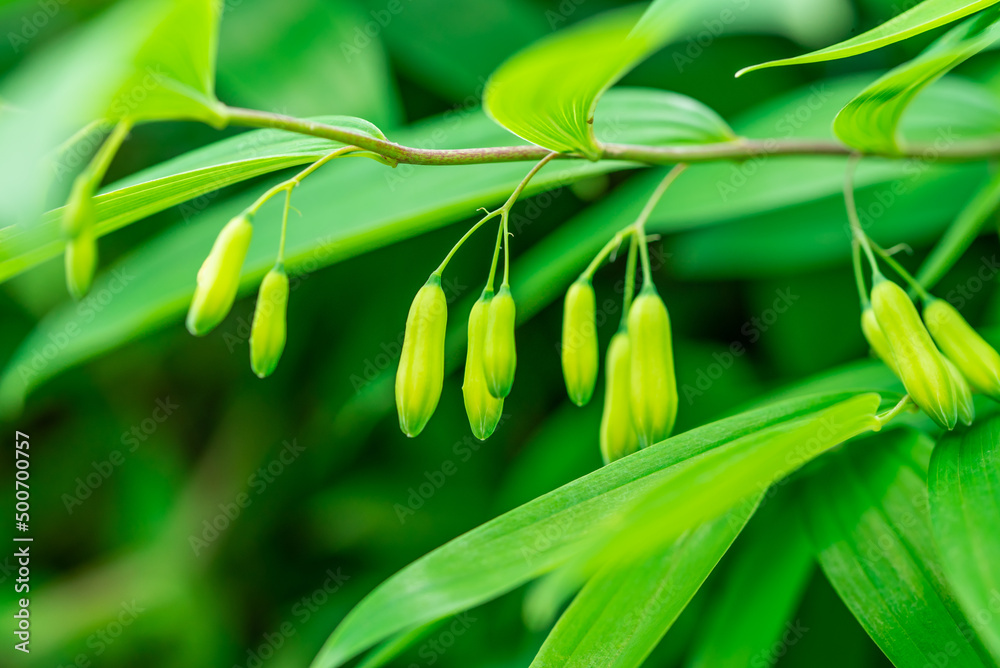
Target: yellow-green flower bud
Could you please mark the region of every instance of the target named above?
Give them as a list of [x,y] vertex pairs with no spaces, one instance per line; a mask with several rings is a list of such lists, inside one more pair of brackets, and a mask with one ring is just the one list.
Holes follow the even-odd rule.
[[580,279],[573,283],[568,290],[565,297],[561,353],[562,368],[568,394],[572,402],[578,406],[583,406],[589,402],[595,389],[598,370],[598,343],[596,327],[596,300],[594,290],[589,280]]
[[943,300],[936,299],[925,306],[923,316],[928,329],[941,350],[956,365],[973,389],[1000,402],[1000,354],[981,337],[952,305]]
[[622,329],[614,335],[609,345],[606,358],[606,388],[600,432],[600,450],[605,463],[609,463],[638,450],[638,440],[631,416],[631,399],[630,390],[631,358],[629,336],[626,330]]
[[678,402],[672,350],[672,342],[669,318],[665,305],[652,285],[646,284],[631,306],[628,317],[628,329],[631,345],[630,382],[631,410],[632,418],[641,447],[645,447],[666,438],[672,430],[676,417]]
[[477,439],[486,440],[494,431],[501,418],[504,400],[496,398],[490,394],[486,379],[483,363],[483,354],[485,343],[489,306],[493,296],[492,290],[484,293],[474,305],[470,314],[468,326],[468,345],[463,386],[464,401],[472,432]]
[[969,384],[963,376],[957,366],[946,357],[943,357],[944,361],[947,366],[956,390],[956,396],[958,407],[958,415],[963,424],[970,426],[973,422],[975,418],[975,411],[972,392]]
[[415,437],[423,430],[436,408],[443,388],[445,337],[447,322],[447,301],[438,275],[432,275],[418,292],[411,305],[406,322],[403,345],[395,382],[395,396],[400,428],[408,437]]
[[252,224],[244,213],[230,220],[219,234],[209,254],[203,263],[197,275],[197,286],[187,315],[186,324],[191,334],[198,336],[206,334],[223,320],[231,308],[239,286],[241,271],[252,236]]
[[489,304],[483,361],[485,373],[490,393],[497,398],[505,398],[510,392],[513,383],[516,366],[515,327],[516,306],[508,285],[503,285]]
[[886,338],[879,325],[871,306],[865,308],[862,314],[861,323],[862,331],[872,350],[879,359],[881,359],[898,377],[898,372],[892,351]]
[[67,287],[71,295],[76,299],[81,299],[89,290],[92,284],[97,262],[97,246],[92,226],[81,230],[67,241],[64,253],[65,268]]
[[249,343],[252,369],[258,377],[265,378],[274,371],[282,354],[286,340],[286,316],[289,291],[289,278],[280,263],[270,270],[265,276],[261,284],[254,312]]
[[892,281],[876,279],[871,296],[871,304],[878,323],[888,343],[897,366],[899,376],[912,400],[939,425],[949,430],[955,427],[958,417],[958,405],[957,392],[944,358],[935,346],[914,305],[904,290]]

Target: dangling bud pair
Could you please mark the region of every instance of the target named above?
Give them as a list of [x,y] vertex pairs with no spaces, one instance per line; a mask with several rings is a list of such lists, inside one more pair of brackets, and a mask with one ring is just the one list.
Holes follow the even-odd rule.
[[516,366],[516,350],[514,334],[516,306],[508,285],[503,284],[495,296],[488,287],[474,306],[470,315],[468,331],[468,347],[463,392],[467,414],[473,434],[480,440],[485,440],[493,433],[502,415],[503,401],[511,390]]
[[968,384],[963,376],[936,346],[910,298],[900,286],[877,274],[871,294],[871,316],[867,310],[862,317],[862,329],[876,353],[889,365],[901,380],[912,401],[944,429],[952,430],[960,418],[967,425],[974,419],[974,409]]
[[606,463],[610,462],[665,439],[673,429],[678,405],[669,318],[666,308],[653,285],[647,282],[629,309],[627,321],[613,337],[607,352],[605,404],[601,427],[601,451]]

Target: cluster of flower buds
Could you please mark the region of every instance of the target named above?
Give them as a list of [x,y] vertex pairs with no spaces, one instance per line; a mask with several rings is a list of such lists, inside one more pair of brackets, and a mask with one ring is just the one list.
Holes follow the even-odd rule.
[[[242,269],[253,233],[252,217],[244,212],[229,221],[216,238],[211,250],[198,271],[196,288],[187,314],[186,325],[190,333],[196,336],[203,336],[212,330],[227,316],[235,300],[240,283]],[[278,262],[265,276],[261,284],[251,326],[250,345],[251,368],[261,379],[271,374],[276,367],[283,351],[286,339],[286,317],[289,288],[289,280],[282,263]]]
[[[485,440],[493,433],[501,418],[504,399],[511,391],[516,365],[515,326],[516,306],[508,284],[503,284],[494,296],[492,288],[487,287],[472,308],[468,324],[468,343],[463,388],[464,401],[472,432],[479,440]],[[396,377],[395,396],[400,428],[407,436],[415,437],[423,430],[436,408],[442,391],[444,374],[444,348],[447,323],[447,302],[442,288],[440,275],[435,272],[418,292],[412,303],[407,319],[401,355]]]
[[967,425],[971,424],[975,415],[972,397],[972,389],[1000,401],[1000,356],[965,320],[953,306],[939,299],[926,299],[922,319],[911,299],[901,287],[879,275],[875,279],[871,294],[871,306],[862,313],[862,330],[874,353],[886,363],[900,379],[913,402],[941,427],[950,430],[960,421]]
[[[651,283],[646,283],[631,306],[626,319],[609,344],[606,359],[606,388],[600,434],[600,446],[605,462],[613,461],[666,438],[673,429],[678,405],[669,317],[664,303]],[[597,375],[597,343],[593,287],[587,279],[581,278],[568,290],[564,310],[562,362],[567,391],[572,401],[581,406],[587,403],[593,394]]]

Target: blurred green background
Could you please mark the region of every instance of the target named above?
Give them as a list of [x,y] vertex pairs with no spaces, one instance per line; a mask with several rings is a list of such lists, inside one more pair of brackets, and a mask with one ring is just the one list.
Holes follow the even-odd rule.
[[[249,370],[246,337],[254,300],[240,299],[224,325],[203,340],[190,337],[179,322],[61,375],[30,396],[24,413],[4,426],[31,434],[34,666],[305,666],[348,609],[393,572],[451,538],[601,465],[597,444],[600,400],[578,410],[566,401],[559,365],[560,308],[552,304],[518,330],[519,373],[500,428],[482,445],[469,435],[457,374],[448,377],[438,411],[421,437],[409,441],[399,431],[385,381],[392,378],[408,304],[415,291],[469,220],[292,280],[287,349],[275,375],[261,382]],[[225,103],[305,116],[336,113],[365,117],[386,131],[477,104],[487,76],[506,56],[548,33],[619,4],[608,0],[231,0],[226,3],[219,50],[218,95]],[[838,194],[723,216],[722,224],[665,236],[654,251],[664,261],[655,278],[672,314],[681,400],[679,431],[705,423],[775,388],[865,356]],[[700,99],[731,121],[751,119],[776,98],[830,77],[890,67],[913,55],[929,40],[920,38],[843,62],[764,71],[735,81],[731,73],[748,64],[795,54],[879,24],[902,9],[896,1],[733,0],[734,17],[652,57],[627,77],[624,83],[670,89]],[[395,662],[401,666],[525,666],[548,630],[524,628],[518,591],[433,631]],[[792,622],[797,630],[755,666],[877,666],[888,664],[823,579],[815,573]],[[880,242],[914,244],[913,268],[985,172],[943,172],[914,183],[870,228]],[[0,6],[0,76],[104,9],[107,2],[29,0]],[[0,361],[6,361],[45,313],[66,299],[60,259],[0,285]],[[512,247],[518,254],[633,181],[639,172],[622,172],[562,190],[534,215],[523,202],[514,211],[528,221]],[[138,126],[110,170],[108,182],[227,135],[191,122]],[[977,325],[996,322],[995,272],[982,279],[997,246],[993,235],[979,240],[938,289],[967,291],[963,312]],[[683,665],[686,649],[730,562],[726,559],[646,664]],[[101,240],[102,261],[107,263],[186,218],[179,206]],[[485,233],[459,253],[450,275],[462,296],[478,291],[494,239]],[[724,196],[715,177],[676,184],[686,202],[715,204]],[[996,92],[1000,60],[990,52],[958,72]],[[0,552],[0,598],[6,612],[14,604],[12,560]],[[614,297],[620,267],[598,274],[599,300]],[[12,461],[3,460],[3,489],[13,491]],[[228,189],[219,198],[262,187],[259,180]],[[24,665],[7,643],[0,665]],[[863,208],[885,192],[873,187],[859,196]],[[601,328],[602,346],[617,327],[614,315]],[[772,312],[780,295],[792,295],[788,310]],[[455,323],[468,315],[453,308]]]

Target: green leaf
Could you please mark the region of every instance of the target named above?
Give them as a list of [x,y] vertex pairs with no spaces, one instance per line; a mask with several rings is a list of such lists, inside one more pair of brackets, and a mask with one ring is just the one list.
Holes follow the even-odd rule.
[[[221,4],[212,0],[129,0],[119,3],[69,36],[53,42],[6,78],[0,88],[0,97],[12,105],[0,114],[0,143],[9,155],[19,155],[22,159],[0,161],[0,220],[7,222],[32,221],[44,208],[44,195],[54,168],[57,176],[69,171],[68,164],[51,165],[49,157],[56,148],[90,122],[128,117],[137,120],[187,119],[203,121],[218,126],[225,125],[224,108],[214,97],[214,75],[217,26]],[[68,190],[67,181],[55,185]]]
[[689,602],[740,532],[757,505],[756,500],[686,533],[667,549],[643,561],[623,567],[611,563],[591,578],[556,624],[531,665],[536,668],[573,667],[631,668],[641,665]]
[[703,620],[693,641],[686,668],[741,668],[772,665],[772,649],[797,608],[813,570],[812,548],[807,536],[799,525],[796,507],[791,496],[783,491],[775,490],[769,493],[731,552],[731,560],[723,578],[718,584],[711,608]]
[[997,0],[980,0],[973,2],[958,0],[924,0],[924,1],[875,28],[845,41],[801,56],[772,61],[748,67],[737,72],[737,77],[752,71],[777,66],[813,63],[839,59],[865,53],[908,38],[960,19],[980,10],[996,4]]
[[995,416],[977,424],[963,433],[954,433],[943,438],[934,449],[929,468],[930,516],[944,571],[965,613],[996,661],[1000,664],[1000,417]]
[[[285,262],[293,272],[304,273],[438,227],[473,214],[476,208],[504,200],[523,177],[528,165],[513,163],[455,166],[450,168],[402,166],[394,170],[374,163],[345,163],[337,160],[312,175],[295,190],[293,203],[303,214],[289,226]],[[28,391],[56,373],[140,335],[179,319],[193,292],[198,268],[223,224],[255,200],[259,192],[247,192],[213,206],[141,248],[97,277],[91,295],[115,295],[96,307],[69,303],[49,314],[11,359],[0,383],[0,409],[17,410]],[[444,138],[454,147],[502,145],[508,135],[483,115],[472,110],[462,117],[449,115],[398,135],[401,143],[419,145]],[[672,115],[677,97],[657,91],[647,91],[644,104],[633,91],[626,91],[621,103],[611,94],[603,101],[599,133],[627,139],[636,128],[634,117],[650,119],[650,108]],[[273,264],[279,236],[278,207],[269,204],[256,219],[254,236],[244,267],[242,293],[249,292]],[[528,187],[528,194],[567,184],[584,176],[635,167],[632,163],[613,162],[559,161],[545,167]],[[46,348],[52,335],[62,341],[67,330],[72,332],[56,350]],[[678,136],[672,124],[657,124],[667,138]],[[681,132],[689,134],[698,123],[690,123]],[[641,134],[652,139],[644,125]]]
[[706,425],[652,446],[561,487],[459,537],[409,565],[374,590],[345,618],[314,661],[315,668],[336,667],[359,653],[398,632],[468,608],[501,595],[569,561],[613,517],[645,491],[657,485],[662,476],[657,473],[744,436],[833,404],[844,395],[797,399]]
[[[95,233],[101,236],[161,211],[239,182],[286,168],[312,162],[343,146],[337,142],[279,130],[268,129],[249,132],[214,143],[137,173],[106,187],[95,199],[96,212]],[[63,206],[46,213],[39,222],[26,225],[15,225],[0,229],[4,240],[0,253],[0,282],[62,253],[65,241],[61,228]],[[313,120],[367,134],[385,140],[381,131],[370,123],[361,119],[339,116],[326,116]],[[200,212],[204,206],[181,207],[180,214],[186,219]],[[363,150],[354,154],[385,160],[380,156]]]
[[915,59],[893,70],[865,89],[837,114],[833,126],[835,134],[847,144],[859,150],[871,152],[899,153],[898,127],[903,114],[913,100],[922,90],[958,65],[993,43],[1000,37],[1000,11],[994,8],[967,21],[949,31]]
[[823,571],[853,614],[890,660],[900,668],[921,668],[940,665],[978,667],[991,665],[967,637],[968,621],[962,616],[945,579],[931,533],[925,472],[933,443],[925,434],[910,430],[895,430],[877,438],[868,438],[826,458],[814,473],[802,479],[798,486],[805,521]]
[[492,118],[515,134],[529,141],[554,151],[579,153],[594,160],[601,153],[592,127],[597,101],[603,93],[641,60],[681,33],[699,11],[708,11],[691,3],[674,0],[655,0],[641,18],[636,7],[629,7],[583,21],[542,40],[513,56],[494,72],[487,84],[484,95],[484,107]]
[[874,418],[880,402],[878,394],[866,393],[849,399],[817,413],[797,418],[745,436],[686,461],[683,465],[662,472],[653,488],[636,497],[620,517],[615,517],[608,531],[598,533],[591,546],[569,567],[551,577],[549,599],[556,600],[605,563],[637,560],[652,555],[690,527],[717,517],[732,507],[749,503],[772,485],[831,448],[869,430],[878,429],[878,423]]

